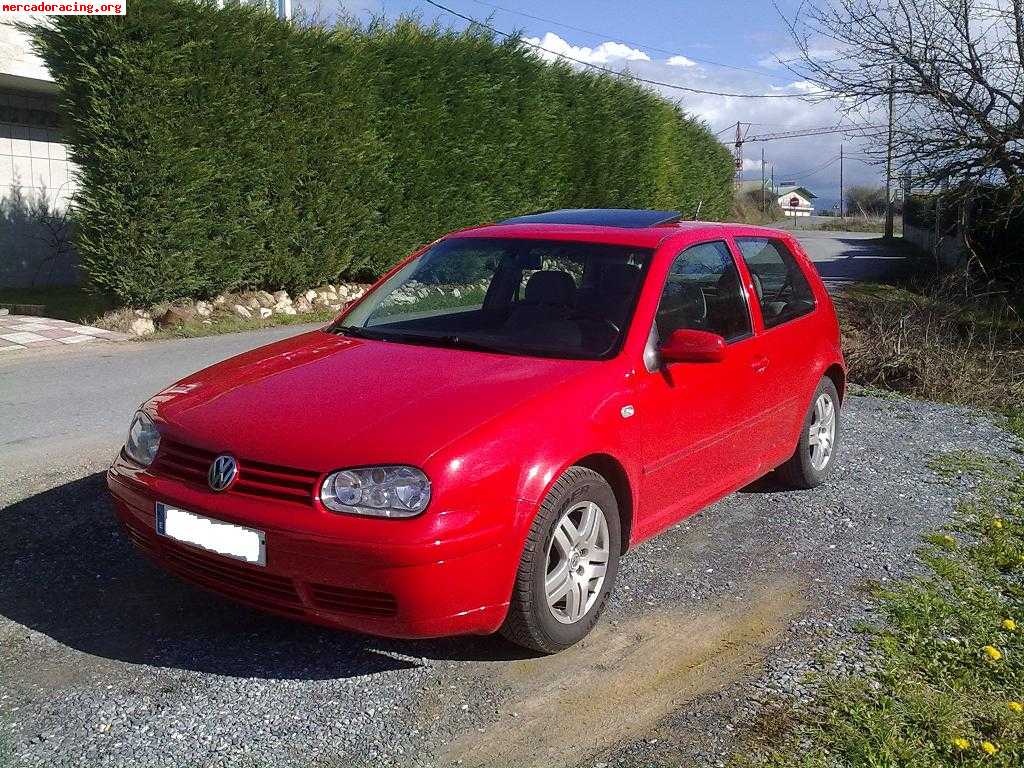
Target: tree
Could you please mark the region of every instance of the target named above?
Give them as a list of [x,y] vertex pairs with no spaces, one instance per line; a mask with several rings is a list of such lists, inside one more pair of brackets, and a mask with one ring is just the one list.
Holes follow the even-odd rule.
[[837,98],[841,108],[871,141],[867,151],[881,158],[886,150],[887,133],[885,103],[893,98],[893,163],[919,185],[970,190],[992,185],[1007,186],[1014,205],[1024,203],[1024,0],[840,0],[832,5],[806,6],[789,23],[799,54],[788,65],[817,91],[817,98]]
[[885,215],[887,202],[885,187],[861,186],[853,186],[846,192],[847,208],[851,215],[860,215],[866,217],[875,217]]

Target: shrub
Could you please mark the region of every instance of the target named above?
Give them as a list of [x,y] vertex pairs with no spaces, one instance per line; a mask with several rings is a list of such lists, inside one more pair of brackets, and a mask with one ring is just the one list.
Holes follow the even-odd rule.
[[756,189],[737,192],[734,204],[734,217],[736,221],[752,224],[766,224],[782,220],[784,215],[775,195],[766,190],[762,201],[762,192]]
[[725,218],[731,206],[731,166],[728,152],[700,123],[645,88],[628,80],[547,64],[515,42],[502,42],[481,33],[426,28],[411,19],[365,27],[299,28],[257,8],[202,5],[168,0],[138,0],[127,17],[56,17],[32,34],[60,89],[71,156],[80,168],[78,253],[93,285],[123,301],[147,303],[179,296],[201,296],[245,287],[296,288],[331,279],[376,276],[412,249],[452,229],[528,211],[558,207],[666,207],[707,218]]
[[898,287],[878,285],[853,286],[835,294],[834,300],[843,331],[843,346],[851,382],[892,390],[929,399],[1015,412],[1024,401],[1024,328],[1015,309],[999,297],[966,299],[954,283],[941,281],[918,287],[918,293]]

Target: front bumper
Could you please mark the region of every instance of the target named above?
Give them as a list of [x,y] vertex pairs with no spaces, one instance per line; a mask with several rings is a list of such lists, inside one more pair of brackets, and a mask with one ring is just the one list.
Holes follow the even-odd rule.
[[[447,538],[426,520],[411,527],[398,520],[331,519],[337,529],[333,536],[325,534],[323,513],[297,514],[294,508],[281,509],[273,503],[233,498],[230,494],[216,495],[181,482],[151,475],[120,457],[108,471],[107,479],[124,532],[145,553],[165,569],[193,583],[265,611],[336,628],[398,638],[420,638],[496,632],[504,620],[522,545],[511,522],[519,517],[513,501],[505,514],[492,515],[500,523],[488,525],[480,516],[451,513],[446,517],[457,524]],[[267,566],[255,566],[168,539],[155,531],[155,505],[157,500],[214,518],[258,528],[266,532]]]

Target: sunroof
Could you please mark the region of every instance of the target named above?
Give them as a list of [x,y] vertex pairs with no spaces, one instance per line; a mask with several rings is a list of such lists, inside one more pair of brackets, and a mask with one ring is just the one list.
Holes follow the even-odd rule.
[[504,220],[501,224],[572,224],[629,228],[642,228],[672,223],[681,219],[681,213],[674,211],[621,209],[562,209],[519,216]]

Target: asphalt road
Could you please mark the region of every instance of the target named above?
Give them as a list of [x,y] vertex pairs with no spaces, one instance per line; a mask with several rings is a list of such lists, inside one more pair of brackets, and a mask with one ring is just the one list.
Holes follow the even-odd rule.
[[897,277],[911,265],[908,249],[899,242],[887,243],[876,233],[837,232],[810,230],[797,230],[791,232],[802,244],[827,284],[832,287],[851,282],[883,281]]
[[34,473],[62,461],[78,461],[97,454],[112,457],[121,444],[131,416],[138,405],[160,389],[187,374],[244,351],[318,326],[290,326],[266,330],[198,338],[147,342],[128,342],[11,353],[0,360],[0,477]]

